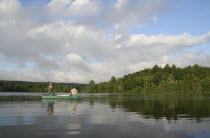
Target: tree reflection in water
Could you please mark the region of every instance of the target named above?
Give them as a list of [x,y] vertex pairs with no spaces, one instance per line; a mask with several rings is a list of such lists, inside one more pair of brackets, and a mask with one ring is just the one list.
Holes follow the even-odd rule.
[[201,119],[206,117],[210,117],[210,97],[201,95],[197,95],[191,96],[182,94],[178,95],[173,94],[163,95],[159,94],[158,96],[157,94],[151,95],[153,94],[147,95],[130,95],[126,94],[128,95],[112,95],[100,97],[90,97],[89,99],[90,103],[99,102],[108,103],[112,109],[118,108],[122,108],[124,111],[131,112],[135,112],[142,115],[146,118],[151,118],[160,119],[164,117],[168,120],[177,120],[181,118],[183,118],[196,119],[198,123],[199,122],[203,121]]

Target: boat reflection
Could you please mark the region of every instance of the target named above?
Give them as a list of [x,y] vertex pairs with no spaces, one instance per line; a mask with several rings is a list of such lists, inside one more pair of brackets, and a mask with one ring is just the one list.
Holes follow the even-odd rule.
[[[77,114],[76,113],[79,103],[82,101],[69,100],[71,101],[67,100],[62,101],[64,100],[42,100],[42,108],[46,108],[45,109],[47,108],[47,112],[49,115],[53,115],[53,114],[61,112],[73,112],[73,114]],[[59,106],[59,108],[56,108],[55,105]],[[70,108],[63,108],[61,107],[66,107],[67,106]]]

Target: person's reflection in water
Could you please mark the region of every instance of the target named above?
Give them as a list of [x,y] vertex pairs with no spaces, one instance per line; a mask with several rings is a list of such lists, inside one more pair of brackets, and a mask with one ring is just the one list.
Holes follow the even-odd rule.
[[54,101],[48,101],[48,106],[47,110],[48,108],[48,113],[51,114],[53,114],[54,106],[53,108],[54,104]]
[[73,113],[74,115],[78,106],[78,102],[72,102],[71,104],[71,108],[73,109],[74,112]]

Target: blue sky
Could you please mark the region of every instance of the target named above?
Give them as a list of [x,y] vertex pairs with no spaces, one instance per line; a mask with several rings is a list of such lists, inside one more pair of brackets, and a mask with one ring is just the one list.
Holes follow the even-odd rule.
[[162,15],[158,18],[156,22],[152,22],[147,24],[143,27],[138,29],[133,29],[132,32],[137,33],[141,33],[150,35],[165,34],[175,35],[185,33],[189,33],[193,35],[200,35],[208,32],[210,27],[210,1],[208,0],[204,0],[200,1],[196,0],[171,0],[171,9],[166,13]]
[[23,4],[22,5],[26,6],[30,6],[36,4],[46,4],[50,2],[52,0],[21,0],[19,1]]
[[204,66],[210,66],[210,0],[204,0],[200,1],[196,0],[0,0],[0,7],[0,78],[7,80],[46,81],[51,80],[57,82],[73,82],[86,83],[90,80],[96,80],[96,82],[107,81],[113,76],[119,77],[145,68],[149,68],[155,65],[163,66],[166,64],[175,64],[180,67],[196,64]]

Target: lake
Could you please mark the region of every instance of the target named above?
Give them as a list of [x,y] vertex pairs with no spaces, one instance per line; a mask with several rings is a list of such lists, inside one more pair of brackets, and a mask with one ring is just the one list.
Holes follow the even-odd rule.
[[[125,94],[85,94],[83,99],[78,101],[48,101],[38,98],[34,98],[31,100],[23,99],[25,100],[15,99],[7,99],[0,100],[0,138],[7,138],[17,137],[24,138],[37,138],[41,137],[60,138],[78,137],[105,138],[152,137],[159,137],[161,138],[166,137],[170,138],[179,137],[210,137],[210,95],[187,95],[181,94],[177,95],[173,94],[153,94],[147,95]],[[9,93],[0,93],[0,97],[11,95],[27,95],[38,96],[41,94],[37,94]]]

